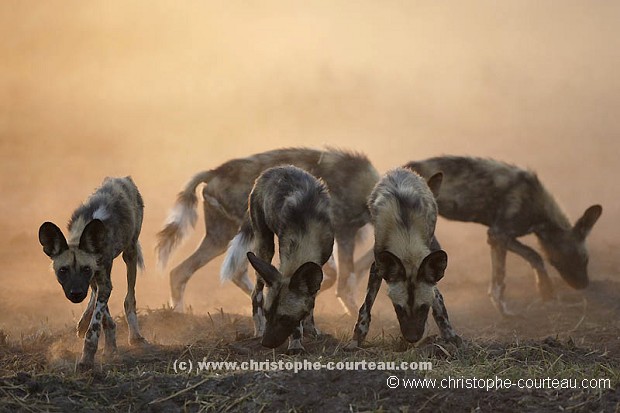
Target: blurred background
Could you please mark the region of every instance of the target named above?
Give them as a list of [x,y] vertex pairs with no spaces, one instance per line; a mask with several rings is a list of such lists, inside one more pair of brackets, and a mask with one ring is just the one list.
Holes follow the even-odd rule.
[[[489,156],[534,169],[574,222],[590,204],[601,203],[605,212],[589,238],[592,278],[617,279],[620,264],[617,257],[620,133],[620,3],[613,1],[476,1],[472,2],[384,1],[249,2],[245,1],[109,1],[104,2],[4,0],[0,4],[0,327],[18,329],[35,320],[57,323],[73,322],[85,306],[66,301],[36,238],[39,225],[48,219],[63,227],[73,211],[106,176],[132,175],[147,203],[141,240],[148,268],[138,281],[138,307],[161,308],[168,300],[168,271],[158,272],[153,251],[155,239],[178,192],[192,175],[234,158],[285,146],[333,146],[365,152],[380,172],[413,160],[441,154]],[[490,273],[486,231],[482,226],[440,220],[437,232],[450,256],[450,274],[444,281],[448,308],[461,300],[468,305],[466,286],[484,297]],[[197,313],[225,310],[249,315],[249,299],[232,285],[219,285],[220,257],[194,275],[188,287],[186,303]],[[522,291],[534,297],[534,279],[524,261],[510,258],[508,283],[522,283]],[[111,312],[120,315],[125,292],[124,265],[120,259],[115,264]],[[204,234],[201,207],[201,218],[191,238],[172,256],[172,266],[190,254]],[[318,298],[318,311],[340,311],[332,291]]]

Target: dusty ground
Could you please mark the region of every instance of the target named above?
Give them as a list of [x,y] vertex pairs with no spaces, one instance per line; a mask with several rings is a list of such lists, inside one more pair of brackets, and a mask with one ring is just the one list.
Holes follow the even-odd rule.
[[[106,1],[101,3],[8,0],[0,2],[0,385],[0,411],[256,410],[521,411],[618,411],[620,372],[620,261],[618,257],[620,118],[620,47],[618,2],[547,2],[521,1],[450,3],[426,2],[349,2],[316,1],[309,4],[277,1],[233,2]],[[368,341],[363,351],[352,354],[340,350],[356,321],[344,316],[331,290],[317,299],[317,321],[327,336],[307,340],[308,360],[432,360],[435,369],[401,377],[610,378],[613,390],[389,390],[385,382],[389,372],[215,372],[193,375],[174,373],[175,359],[246,360],[251,358],[292,360],[281,352],[264,351],[251,337],[249,300],[236,287],[218,283],[220,257],[196,273],[186,290],[190,314],[180,315],[166,311],[169,269],[158,271],[153,252],[156,236],[179,188],[195,173],[233,158],[279,147],[325,145],[354,149],[366,153],[380,172],[415,159],[447,153],[494,157],[534,169],[574,222],[588,206],[599,202],[605,210],[588,239],[592,285],[582,294],[568,289],[552,270],[559,301],[543,306],[537,301],[531,269],[515,257],[508,257],[508,300],[523,317],[503,321],[485,296],[489,275],[489,255],[483,227],[440,220],[436,231],[449,256],[449,271],[441,286],[454,325],[466,342],[461,350],[433,340],[436,326],[429,322],[429,339],[418,348],[405,348],[399,341],[395,316],[383,292],[378,300]],[[122,313],[125,284],[122,261],[115,263],[110,309],[118,321],[119,355],[112,360],[100,360],[93,376],[73,372],[82,345],[72,332],[85,304],[74,305],[65,300],[36,238],[40,224],[48,219],[63,227],[75,207],[107,176],[132,175],[147,203],[141,239],[147,268],[138,280],[137,295],[142,331],[152,345],[144,349],[129,349]],[[205,233],[202,223],[171,259],[173,266],[189,255]],[[537,246],[530,236],[523,242]]]

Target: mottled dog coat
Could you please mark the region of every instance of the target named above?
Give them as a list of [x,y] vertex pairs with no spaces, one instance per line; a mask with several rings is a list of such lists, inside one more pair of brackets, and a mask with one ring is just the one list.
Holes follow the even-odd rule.
[[[229,161],[214,169],[195,175],[181,193],[164,229],[158,235],[157,250],[160,264],[165,265],[171,252],[185,236],[190,228],[195,224],[197,217],[195,210],[197,199],[195,192],[198,185],[205,183],[202,191],[206,230],[206,234],[197,250],[170,272],[171,304],[177,311],[183,311],[183,296],[186,285],[193,273],[226,250],[228,243],[237,233],[248,208],[248,196],[257,177],[268,168],[281,165],[294,165],[323,180],[329,189],[331,197],[332,213],[336,241],[338,245],[338,282],[336,294],[349,312],[354,313],[357,308],[352,294],[356,278],[352,273],[355,236],[359,228],[368,223],[370,218],[366,203],[369,194],[379,178],[378,173],[365,156],[338,150],[316,150],[300,148],[269,151],[244,158]],[[233,278],[234,282],[249,295],[254,287],[245,272]],[[327,289],[336,282],[335,274],[326,272],[322,288]]]
[[372,223],[375,229],[374,262],[371,268],[366,299],[359,311],[359,316],[349,348],[355,348],[361,344],[368,332],[371,316],[371,310],[382,281],[387,281],[388,295],[392,302],[398,319],[402,335],[408,342],[416,342],[422,337],[430,308],[433,307],[433,314],[442,335],[445,339],[455,341],[460,340],[451,327],[441,294],[435,284],[443,277],[447,262],[447,256],[433,237],[437,218],[437,206],[430,187],[436,192],[441,183],[441,173],[430,178],[428,185],[419,175],[404,168],[397,168],[387,173],[379,182],[370,196],[369,203]]
[[101,187],[97,189],[85,203],[75,210],[68,224],[69,236],[68,241],[57,226],[50,222],[43,223],[39,230],[39,239],[44,251],[53,261],[53,268],[67,298],[74,303],[82,302],[87,297],[89,285],[92,289],[90,301],[78,324],[78,335],[85,338],[82,358],[79,365],[82,370],[92,368],[102,326],[105,333],[105,353],[113,353],[116,349],[115,324],[108,308],[108,301],[112,288],[110,275],[114,258],[122,253],[127,267],[128,290],[124,305],[129,329],[129,344],[139,344],[145,342],[139,331],[136,313],[135,286],[137,267],[143,267],[143,259],[138,241],[143,217],[143,201],[131,177],[124,178],[106,178]]
[[552,297],[552,287],[542,259],[538,253],[531,248],[517,241],[518,237],[532,233],[536,235],[547,258],[568,284],[577,289],[585,288],[588,284],[588,254],[585,244],[585,238],[602,213],[602,207],[598,205],[591,206],[573,226],[552,197],[539,180],[535,173],[496,160],[479,158],[444,156],[409,163],[405,165],[427,178],[440,171],[445,175],[437,200],[439,214],[448,219],[478,223],[488,226],[488,241],[491,247],[492,267],[492,280],[489,292],[492,300],[502,314],[509,314],[503,300],[506,252],[510,250],[527,260],[536,272],[538,287],[544,299]]
[[[272,167],[259,176],[249,197],[249,219],[231,243],[222,270],[222,279],[230,279],[247,268],[247,264],[244,260],[245,254],[256,271],[257,280],[252,297],[252,304],[256,336],[262,336],[262,345],[272,348],[279,346],[290,336],[289,353],[303,350],[301,343],[303,329],[301,322],[308,317],[310,329],[314,330],[312,314],[315,298],[319,290],[323,276],[321,267],[331,257],[334,240],[330,201],[326,186],[310,174],[294,166]],[[276,269],[270,264],[275,251],[274,236],[278,236],[280,268]],[[263,304],[263,289],[265,283],[269,288]]]

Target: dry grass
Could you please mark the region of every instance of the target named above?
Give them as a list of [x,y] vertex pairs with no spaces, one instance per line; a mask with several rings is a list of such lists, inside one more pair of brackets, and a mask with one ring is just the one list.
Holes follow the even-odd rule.
[[[251,336],[250,318],[222,312],[200,316],[175,314],[168,309],[144,311],[140,318],[144,331],[151,331],[153,345],[138,349],[130,348],[120,341],[126,337],[124,320],[118,319],[120,352],[112,359],[100,360],[94,373],[76,374],[74,369],[81,341],[74,337],[71,326],[50,334],[43,326],[40,333],[16,338],[1,334],[0,381],[0,409],[8,411],[274,411],[348,410],[353,411],[424,411],[463,410],[492,411],[501,406],[506,410],[571,411],[614,411],[620,401],[620,359],[602,350],[577,346],[569,336],[523,341],[488,341],[467,339],[464,346],[458,349],[431,336],[418,346],[405,346],[399,338],[383,332],[372,337],[361,351],[351,353],[341,350],[350,332],[340,329],[316,339],[306,338],[306,356],[287,356],[279,349],[275,351],[262,348]],[[174,373],[175,359],[198,361],[204,359],[211,361],[283,360],[290,361],[306,359],[311,362],[400,361],[432,361],[432,371],[402,372],[372,371],[306,371],[295,373],[288,371]],[[389,374],[404,378],[442,379],[448,377],[502,378],[516,380],[520,378],[568,378],[575,379],[610,378],[612,390],[474,390],[388,389],[385,382]]]

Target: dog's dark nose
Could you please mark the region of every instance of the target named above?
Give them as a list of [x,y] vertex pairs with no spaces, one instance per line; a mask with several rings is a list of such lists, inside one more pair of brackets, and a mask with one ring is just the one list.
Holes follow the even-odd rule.
[[75,303],[78,303],[82,301],[86,297],[86,293],[85,293],[81,291],[71,291],[68,298],[69,298],[69,300]]

